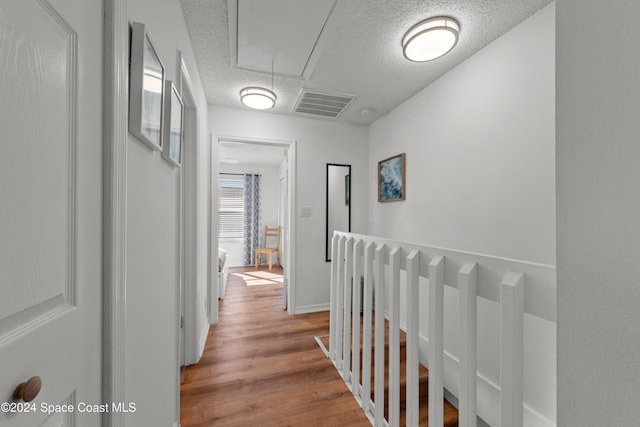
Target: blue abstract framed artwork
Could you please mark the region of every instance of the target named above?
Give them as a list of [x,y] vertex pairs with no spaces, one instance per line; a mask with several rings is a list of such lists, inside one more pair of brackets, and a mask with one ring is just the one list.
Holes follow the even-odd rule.
[[406,159],[405,152],[378,162],[378,202],[387,202],[405,200],[406,187],[405,183],[406,169]]

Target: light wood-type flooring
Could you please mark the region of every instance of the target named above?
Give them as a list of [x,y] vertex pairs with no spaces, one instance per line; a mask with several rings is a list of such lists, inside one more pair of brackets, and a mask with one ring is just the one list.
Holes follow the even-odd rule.
[[326,312],[290,316],[283,308],[283,294],[280,270],[231,269],[225,299],[220,301],[219,323],[211,327],[202,359],[199,363],[185,368],[181,385],[181,427],[212,426],[370,426],[369,422],[333,365],[314,340],[314,336],[328,334],[330,315]]

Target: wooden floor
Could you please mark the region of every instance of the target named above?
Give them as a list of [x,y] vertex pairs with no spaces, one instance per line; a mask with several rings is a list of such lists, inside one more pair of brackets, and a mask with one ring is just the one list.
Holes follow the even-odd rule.
[[250,268],[230,271],[225,299],[220,302],[219,323],[210,329],[203,357],[198,364],[186,368],[181,385],[181,427],[213,426],[367,426],[371,425],[331,362],[325,356],[315,341],[314,336],[328,334],[329,317],[327,312],[290,316],[283,308],[281,270],[264,268],[257,270]]

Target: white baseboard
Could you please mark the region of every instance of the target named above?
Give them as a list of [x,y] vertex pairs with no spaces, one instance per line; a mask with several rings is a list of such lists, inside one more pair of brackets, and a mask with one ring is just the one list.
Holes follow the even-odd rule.
[[328,311],[330,310],[330,304],[326,303],[328,304],[319,304],[300,306],[296,307],[294,311],[292,312],[295,314],[301,314],[317,312]]

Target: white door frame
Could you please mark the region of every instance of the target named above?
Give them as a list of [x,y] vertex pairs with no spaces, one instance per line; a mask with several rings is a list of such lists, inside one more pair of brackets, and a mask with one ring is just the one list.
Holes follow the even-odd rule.
[[[198,105],[193,93],[191,80],[180,54],[179,65],[180,74],[175,79],[180,82],[180,89],[185,108],[183,146],[182,150],[181,185],[180,189],[182,205],[180,210],[182,218],[181,231],[181,238],[183,246],[182,256],[183,260],[181,271],[181,282],[183,306],[178,309],[184,314],[184,327],[182,331],[184,338],[184,357],[182,361],[185,365],[194,364],[199,358],[198,349],[200,340],[199,332],[196,327],[196,305],[201,303],[196,301],[197,293],[197,202],[198,184],[197,180],[198,148]],[[176,319],[179,334],[181,333],[179,325],[180,319]]]
[[[218,299],[220,295],[220,290],[221,284],[219,280],[220,275],[218,271],[218,252],[219,248],[218,239],[218,184],[214,185],[214,177],[216,177],[216,184],[219,171],[218,162],[219,157],[218,140],[213,134],[210,134],[210,153],[209,166],[210,174],[209,179],[210,187],[208,204],[209,206],[209,228],[210,232],[209,239],[209,245],[210,251],[209,255],[210,278],[208,291],[209,299],[209,304],[208,311],[210,319],[210,324],[214,324],[218,322]],[[212,270],[215,265],[215,275]]]
[[[279,177],[278,186],[278,224],[284,228],[285,228],[285,233],[289,231],[286,229],[287,217],[287,210],[289,199],[286,188],[282,188],[288,185],[288,177],[283,176]],[[286,257],[286,250],[289,248],[285,248],[282,252]],[[286,260],[283,260],[284,264],[283,267],[286,267]],[[288,172],[288,163],[287,165],[287,174]]]
[[[126,260],[127,166],[128,119],[129,29],[126,0],[104,0],[105,27],[104,48],[104,103],[103,118],[104,140],[103,197],[104,211],[103,234],[104,247],[103,278],[103,331],[102,402],[125,402],[125,348],[126,312]],[[103,426],[119,427],[124,425],[124,414],[116,412],[104,412],[103,417]]]
[[180,222],[179,226],[180,234],[180,277],[178,309],[180,316],[177,320],[177,325],[183,324],[182,328],[178,326],[180,366],[196,363],[199,358],[200,336],[201,331],[197,330],[196,307],[200,303],[197,299],[197,247],[198,243],[197,216],[198,181],[199,133],[199,121],[198,114],[199,106],[192,89],[193,85],[182,56],[182,51],[177,51],[177,59],[175,84],[179,92],[184,104],[182,163],[180,170]]
[[[216,144],[212,149],[211,164],[210,166],[212,171],[218,171],[218,164],[217,147],[221,141],[286,148],[288,153],[288,166],[287,170],[288,186],[288,211],[286,227],[288,232],[286,241],[285,264],[288,268],[284,271],[284,285],[288,285],[287,308],[289,314],[295,314],[295,279],[296,275],[295,270],[296,266],[295,262],[296,232],[295,210],[296,204],[296,148],[297,142],[292,140],[267,139],[267,138],[237,136],[229,135],[217,135],[212,138],[212,144]],[[218,185],[211,185],[211,207],[217,211],[218,201]],[[217,258],[217,250],[219,246],[217,232],[215,233],[215,243],[213,248]],[[214,295],[218,295],[218,291],[217,286],[210,292]],[[217,223],[209,225],[212,230],[217,230]],[[217,218],[217,215],[212,215],[212,218]],[[214,151],[216,154],[215,158],[213,155]]]

